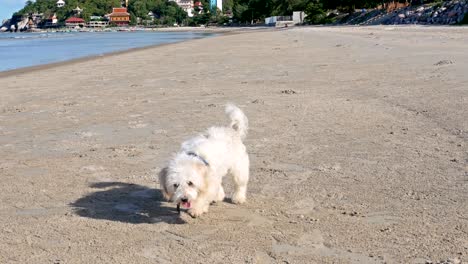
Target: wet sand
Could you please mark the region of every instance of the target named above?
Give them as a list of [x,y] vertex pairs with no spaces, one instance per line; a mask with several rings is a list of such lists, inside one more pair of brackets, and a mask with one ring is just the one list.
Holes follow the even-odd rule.
[[[13,72],[0,77],[0,241],[0,263],[418,263],[448,261],[468,261],[468,56],[466,50],[468,27],[311,27],[228,35],[150,48],[46,67],[32,71]],[[208,214],[194,220],[185,213],[178,215],[173,205],[163,201],[155,175],[182,141],[212,125],[227,124],[222,108],[227,101],[237,103],[249,117],[250,129],[246,142],[251,160],[251,176],[247,204],[238,206],[227,201],[211,207]],[[230,179],[225,179],[228,197],[232,190]]]

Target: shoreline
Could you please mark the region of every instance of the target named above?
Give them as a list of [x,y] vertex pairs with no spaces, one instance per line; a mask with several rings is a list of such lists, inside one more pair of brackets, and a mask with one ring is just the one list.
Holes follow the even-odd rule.
[[[231,30],[200,30],[195,33],[210,33],[214,34],[213,36],[194,38],[171,43],[154,44],[149,46],[139,47],[116,51],[106,53],[97,55],[93,55],[61,61],[42,64],[3,71],[0,71],[0,78],[4,78],[13,75],[19,75],[42,70],[48,69],[79,63],[85,62],[101,58],[111,57],[129,53],[139,51],[170,45],[192,41],[200,40],[200,39],[217,37],[225,35],[247,33],[251,31],[244,31],[238,28]],[[187,31],[166,31],[169,32],[194,32],[189,30]],[[164,32],[162,31],[156,31],[159,32]]]

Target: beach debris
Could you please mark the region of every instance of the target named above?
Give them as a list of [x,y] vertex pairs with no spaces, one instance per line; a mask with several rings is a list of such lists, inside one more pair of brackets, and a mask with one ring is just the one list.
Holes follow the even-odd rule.
[[361,215],[360,213],[356,211],[348,212],[345,211],[341,213],[344,215],[355,216]]
[[380,232],[390,232],[391,230],[391,228],[388,227],[380,229]]
[[282,90],[281,93],[284,94],[296,94],[297,92],[291,89],[285,89],[287,90]]

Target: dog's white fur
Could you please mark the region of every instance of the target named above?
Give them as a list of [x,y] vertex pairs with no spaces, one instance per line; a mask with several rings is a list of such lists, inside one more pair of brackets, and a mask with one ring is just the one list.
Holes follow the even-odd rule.
[[[210,203],[224,200],[225,194],[222,185],[222,177],[229,173],[234,177],[235,191],[232,197],[234,203],[240,204],[246,202],[246,193],[249,176],[249,158],[242,140],[246,137],[248,126],[248,119],[240,109],[234,105],[228,104],[225,111],[230,120],[230,125],[226,127],[211,127],[204,133],[188,140],[183,143],[181,149],[159,174],[160,184],[165,198],[174,202],[188,205],[188,212],[192,217],[196,217],[208,211]],[[186,198],[189,202],[183,202]]]

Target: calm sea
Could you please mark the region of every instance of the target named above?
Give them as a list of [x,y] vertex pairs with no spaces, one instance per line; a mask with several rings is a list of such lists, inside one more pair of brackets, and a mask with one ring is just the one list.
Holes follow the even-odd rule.
[[67,60],[95,55],[99,55],[117,51],[127,50],[133,48],[169,43],[173,43],[191,39],[208,37],[214,34],[187,32],[157,32],[135,31],[133,32],[81,32],[59,33],[0,33],[0,71],[9,70]]

